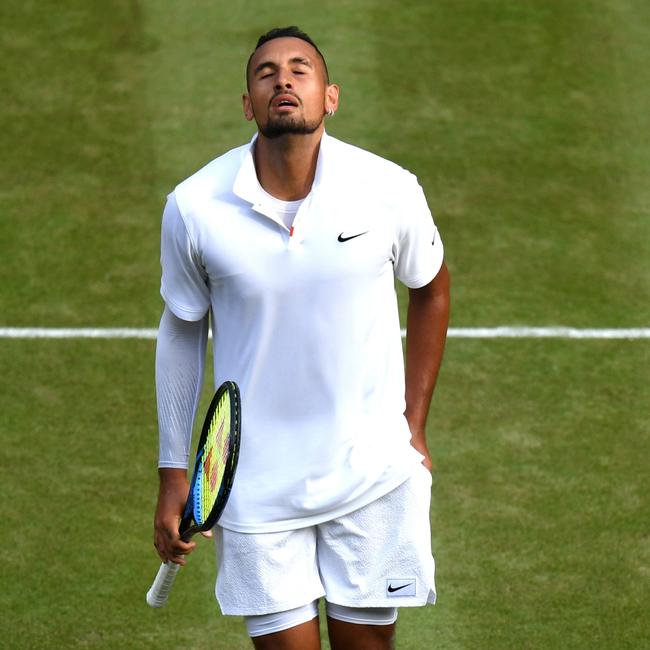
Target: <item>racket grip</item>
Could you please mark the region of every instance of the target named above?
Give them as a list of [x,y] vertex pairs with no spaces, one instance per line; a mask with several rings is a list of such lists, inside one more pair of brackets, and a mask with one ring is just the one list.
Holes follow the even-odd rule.
[[146,597],[146,601],[148,605],[154,608],[159,608],[165,605],[177,573],[181,565],[171,562],[162,563],[155,578],[151,587],[147,593]]

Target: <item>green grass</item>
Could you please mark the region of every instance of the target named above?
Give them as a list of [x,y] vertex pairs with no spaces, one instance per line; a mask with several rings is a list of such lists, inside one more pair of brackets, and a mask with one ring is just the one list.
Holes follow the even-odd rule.
[[[8,0],[0,8],[0,82],[3,88],[0,175],[0,326],[155,326],[160,312],[158,250],[160,213],[167,191],[212,157],[249,139],[253,132],[241,115],[243,64],[257,36],[271,26],[296,23],[311,33],[327,56],[332,77],[342,85],[342,108],[328,127],[330,133],[393,159],[419,175],[444,238],[453,281],[453,326],[560,324],[581,327],[646,327],[650,325],[650,113],[650,8],[640,0],[588,0],[581,3],[501,0],[423,1],[213,2],[206,0],[122,0],[46,2]],[[403,611],[398,628],[399,649],[642,648],[650,633],[644,606],[649,601],[648,486],[650,343],[642,341],[450,340],[428,430],[436,467],[432,518],[440,595],[437,607]],[[211,544],[204,543],[178,581],[168,609],[151,612],[143,596],[158,565],[150,539],[156,491],[156,439],[152,341],[0,341],[1,519],[4,548],[0,634],[14,648],[250,648],[240,619],[220,616],[211,594],[214,568]]]
[[637,381],[647,373],[650,350],[648,343],[498,342],[450,344],[451,362],[443,379],[433,424],[440,417],[440,434],[433,433],[431,443],[438,450],[434,521],[444,523],[439,539],[440,581],[454,587],[441,600],[441,622],[455,628],[465,643],[454,647],[487,647],[564,648],[595,647],[638,648],[648,630],[642,610],[648,595],[648,478],[644,463],[649,450],[648,388]]

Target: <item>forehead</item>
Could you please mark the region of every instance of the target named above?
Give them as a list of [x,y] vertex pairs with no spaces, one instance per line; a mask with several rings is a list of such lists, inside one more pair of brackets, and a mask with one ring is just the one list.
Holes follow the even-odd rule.
[[296,58],[304,58],[308,60],[317,68],[324,72],[324,66],[320,56],[314,47],[307,42],[301,39],[293,37],[281,37],[268,41],[256,50],[251,59],[249,67],[249,71],[253,70],[262,63],[267,62],[278,64],[285,63]]

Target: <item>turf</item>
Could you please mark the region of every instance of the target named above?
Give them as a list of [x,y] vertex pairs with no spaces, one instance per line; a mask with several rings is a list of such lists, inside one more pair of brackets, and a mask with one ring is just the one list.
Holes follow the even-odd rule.
[[[7,1],[0,8],[0,82],[3,88],[0,175],[0,326],[155,326],[160,312],[158,252],[159,218],[165,195],[183,178],[219,153],[252,137],[240,112],[244,62],[258,34],[277,24],[298,24],[311,33],[326,54],[332,77],[342,85],[342,108],[327,128],[332,134],[394,159],[418,174],[443,236],[453,280],[453,326],[564,325],[583,327],[647,327],[650,323],[650,140],[650,7],[640,0],[588,0],[580,3],[486,0],[389,3],[381,0],[223,4],[202,0]],[[398,648],[640,648],[650,635],[644,609],[649,594],[648,496],[650,343],[642,341],[450,341],[428,431],[436,465],[432,516],[440,595],[437,607],[403,611],[398,628]],[[240,619],[218,616],[212,597],[213,554],[207,542],[180,576],[168,608],[153,612],[144,605],[144,594],[158,565],[151,544],[157,446],[153,388],[152,341],[0,341],[0,381],[3,567],[0,634],[14,648],[249,648]]]

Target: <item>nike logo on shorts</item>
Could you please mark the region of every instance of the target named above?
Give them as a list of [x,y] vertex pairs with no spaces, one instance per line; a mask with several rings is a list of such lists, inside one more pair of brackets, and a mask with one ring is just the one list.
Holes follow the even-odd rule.
[[416,581],[414,578],[406,579],[398,579],[394,578],[386,580],[386,588],[387,596],[416,596]]

